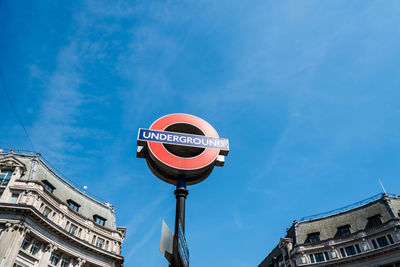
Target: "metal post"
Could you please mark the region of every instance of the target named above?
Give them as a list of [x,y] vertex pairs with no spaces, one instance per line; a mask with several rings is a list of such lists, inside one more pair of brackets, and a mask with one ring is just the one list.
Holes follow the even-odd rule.
[[186,182],[184,178],[180,178],[177,184],[176,189],[174,193],[176,197],[176,208],[175,225],[173,245],[173,260],[170,266],[171,267],[181,267],[180,258],[179,259],[178,248],[179,223],[180,221],[183,232],[185,232],[185,201],[188,194],[188,190],[186,188]]

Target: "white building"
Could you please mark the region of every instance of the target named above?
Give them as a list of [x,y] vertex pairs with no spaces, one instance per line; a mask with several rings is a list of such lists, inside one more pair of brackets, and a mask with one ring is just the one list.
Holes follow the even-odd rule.
[[107,203],[103,203],[82,192],[63,179],[42,160],[39,154],[22,153],[11,151],[0,151],[0,267],[26,267],[30,266],[47,267],[112,267],[122,266],[124,260],[121,254],[121,246],[125,236],[126,228],[115,226],[115,208]]
[[293,267],[297,266],[306,267],[338,266],[355,267],[400,267],[400,197],[392,195],[381,194],[337,210],[322,214],[303,218],[299,222],[295,221],[291,227],[287,230],[287,234],[262,262],[258,267]]

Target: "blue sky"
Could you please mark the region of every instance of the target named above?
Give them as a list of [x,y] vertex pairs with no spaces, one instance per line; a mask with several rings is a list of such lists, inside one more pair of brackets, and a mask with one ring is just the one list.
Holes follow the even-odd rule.
[[192,267],[201,266],[256,266],[278,242],[294,219],[340,207],[381,192],[378,181],[380,177],[388,191],[400,194],[400,138],[400,30],[400,1],[104,1],[19,1],[1,0],[0,5],[0,67],[11,98],[32,140],[32,147],[7,102],[4,91],[0,90],[1,106],[0,147],[37,150],[69,178],[117,207],[117,224],[129,227],[123,250],[127,266],[168,266],[158,250],[162,218],[173,228],[175,203],[172,186],[155,178],[148,169],[144,160],[135,158],[137,129],[149,127],[159,116],[172,113],[189,113],[203,118],[211,123],[222,137],[229,138],[231,150],[224,167],[216,169],[207,180],[188,189],[186,227]]

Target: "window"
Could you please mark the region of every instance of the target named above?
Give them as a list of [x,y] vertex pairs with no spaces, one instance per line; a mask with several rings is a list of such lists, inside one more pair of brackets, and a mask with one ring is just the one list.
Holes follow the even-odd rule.
[[356,254],[356,250],[355,250],[354,246],[347,246],[349,247],[345,247],[345,249],[347,256],[351,256]]
[[313,254],[309,254],[310,259],[311,263],[327,261],[329,260],[329,257],[328,252],[324,251],[326,252],[317,253]]
[[64,256],[62,256],[62,258],[61,262],[60,267],[67,267],[69,264],[69,259]]
[[342,257],[346,257],[346,256],[345,252],[343,248],[340,248],[341,255]]
[[323,253],[318,253],[314,254],[316,262],[320,262],[325,261]]
[[359,245],[357,244],[355,244],[355,247],[357,251],[357,253],[361,253],[361,250]]
[[387,236],[389,240],[390,244],[394,244],[394,241],[391,235],[390,234],[388,235]]
[[104,226],[105,224],[106,219],[97,215],[94,215],[93,217],[95,222],[100,225]]
[[50,183],[46,180],[41,181],[43,182],[45,189],[51,193],[53,193],[53,192],[56,188]]
[[315,261],[313,254],[308,255],[310,256],[311,263],[314,263]]
[[336,235],[337,237],[346,236],[350,234],[351,234],[350,229],[350,225],[343,225],[345,226],[341,226],[337,228],[337,232]]
[[57,265],[59,261],[60,257],[61,256],[57,253],[54,253],[54,251],[51,255],[50,259],[50,263],[53,265]]
[[354,245],[356,246],[349,246],[344,248],[340,248],[340,252],[342,256],[342,257],[346,257],[350,256],[355,255],[358,253],[362,253],[361,252],[360,248],[358,244]]
[[69,199],[68,201],[67,199],[67,202],[70,208],[76,211],[77,212],[78,212],[80,205],[73,201],[74,200]]
[[374,247],[376,250],[378,247],[376,241],[373,239],[371,240]]
[[76,226],[72,224],[71,225],[69,229],[69,233],[72,233],[70,234],[75,235],[76,229],[77,231],[77,226]]
[[381,217],[381,215],[379,214],[373,216],[368,218],[368,222],[366,226],[366,228],[371,228],[382,224]]
[[389,245],[389,244],[386,237],[384,235],[383,237],[377,238],[377,241],[380,247],[383,247]]
[[18,193],[12,193],[10,200],[10,203],[14,203],[13,204],[17,203],[17,202],[19,195]]
[[101,238],[97,238],[96,245],[97,247],[102,248],[105,240]]
[[49,217],[47,216],[51,213],[51,209],[47,207],[46,206],[43,212],[43,214],[45,217]]
[[35,255],[39,250],[39,244],[37,242],[33,241],[29,252],[31,253],[29,254]]
[[9,182],[11,178],[13,171],[9,170],[0,170],[0,185],[7,185]]
[[320,236],[319,238],[320,233],[318,232],[314,232],[316,233],[312,233],[308,234],[307,238],[305,242],[306,243],[314,243],[320,241]]
[[24,250],[26,250],[28,247],[30,243],[30,240],[28,239],[24,239],[24,241],[22,243],[21,248]]

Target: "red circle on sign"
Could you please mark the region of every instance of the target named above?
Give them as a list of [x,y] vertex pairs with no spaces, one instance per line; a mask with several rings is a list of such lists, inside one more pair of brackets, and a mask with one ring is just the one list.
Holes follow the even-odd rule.
[[[176,169],[185,170],[197,170],[206,167],[214,162],[219,154],[220,150],[212,148],[206,148],[201,154],[194,157],[185,158],[174,155],[167,150],[165,148],[162,143],[152,142],[148,142],[148,146],[150,151],[159,161],[168,166]],[[182,123],[193,125],[202,131],[206,137],[220,138],[218,134],[214,128],[210,124],[204,120],[195,116],[187,114],[171,114],[160,118],[151,125],[150,129],[155,130],[164,131],[169,126],[173,124]]]

